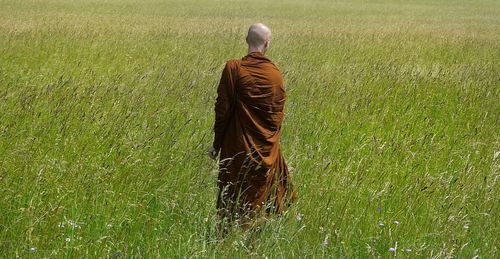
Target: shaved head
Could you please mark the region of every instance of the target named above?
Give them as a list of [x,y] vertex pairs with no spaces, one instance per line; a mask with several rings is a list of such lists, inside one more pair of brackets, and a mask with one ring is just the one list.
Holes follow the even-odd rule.
[[265,25],[261,23],[255,23],[250,26],[246,39],[246,41],[249,45],[249,49],[260,50],[258,51],[264,52],[267,48],[272,37],[270,29]]

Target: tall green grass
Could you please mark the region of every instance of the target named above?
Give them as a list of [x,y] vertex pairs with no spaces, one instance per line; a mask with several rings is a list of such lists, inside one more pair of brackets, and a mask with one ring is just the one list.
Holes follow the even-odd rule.
[[[499,208],[500,32],[500,4],[496,1],[216,1],[142,1],[120,0],[98,1],[12,1],[0,0],[0,257],[232,257],[471,257],[494,258],[499,256]],[[281,69],[289,95],[281,145],[301,198],[284,216],[268,221],[260,234],[235,232],[222,240],[215,234],[215,203],[217,166],[205,154],[212,140],[213,107],[216,88],[225,60],[245,56],[244,36],[249,24],[259,21],[269,24],[275,35],[268,55]]]

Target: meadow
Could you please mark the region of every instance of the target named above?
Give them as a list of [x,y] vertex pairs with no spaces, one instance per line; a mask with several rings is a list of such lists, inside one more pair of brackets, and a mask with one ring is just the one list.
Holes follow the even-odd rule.
[[[500,1],[488,0],[469,1],[393,0],[313,1],[136,0],[0,0],[0,258],[146,257],[177,258],[207,257],[224,258],[390,258],[498,258],[500,254]],[[211,143],[216,89],[225,60],[246,56],[245,34],[250,23],[265,22],[274,32],[268,56],[281,68],[288,96],[282,138],[282,149],[300,198],[283,216],[270,219],[259,234],[237,231],[222,239],[215,232],[215,209],[217,166],[205,153]]]

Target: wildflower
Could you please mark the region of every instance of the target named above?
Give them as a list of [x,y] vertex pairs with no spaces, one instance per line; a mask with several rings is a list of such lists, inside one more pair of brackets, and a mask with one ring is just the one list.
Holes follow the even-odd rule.
[[469,226],[468,225],[464,225],[463,228],[465,229],[469,229]]
[[382,228],[385,226],[383,223],[379,223],[378,225],[381,229]]
[[105,226],[109,229],[113,227],[114,226],[110,223],[109,223]]
[[114,258],[121,257],[121,252],[117,251],[118,252],[114,252],[113,255]]
[[396,252],[396,248],[391,247],[390,249],[389,247],[389,252],[394,252],[392,253]]
[[80,228],[80,227],[77,222],[76,222],[72,220],[68,220],[68,222],[67,222],[69,226],[72,226],[70,227],[74,229],[76,228]]
[[69,238],[68,236],[65,240],[66,242],[70,242],[71,240],[70,236]]
[[329,244],[329,239],[328,241],[329,235],[326,235],[324,241],[323,239],[322,245],[323,247],[327,247]]
[[412,249],[411,248],[407,248],[406,247],[405,252],[409,252],[408,253],[412,251]]
[[399,225],[400,223],[400,222],[396,220],[393,222],[395,225]]
[[302,221],[302,220],[304,216],[303,214],[298,214],[296,217],[297,221]]
[[32,247],[29,249],[30,253],[36,253],[37,252],[37,248],[36,247]]

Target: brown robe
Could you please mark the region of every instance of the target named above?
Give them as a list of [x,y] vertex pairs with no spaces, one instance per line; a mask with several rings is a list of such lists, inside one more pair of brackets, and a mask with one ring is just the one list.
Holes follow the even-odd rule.
[[214,148],[221,150],[218,181],[219,193],[217,201],[218,216],[222,218],[233,219],[247,215],[251,217],[265,210],[266,214],[283,212],[289,204],[296,196],[287,167],[280,148],[280,132],[284,114],[284,107],[286,96],[281,74],[278,68],[260,52],[253,52],[239,60],[231,60],[226,63],[217,91],[218,95],[215,107],[216,118],[214,127],[215,139],[213,144]]

